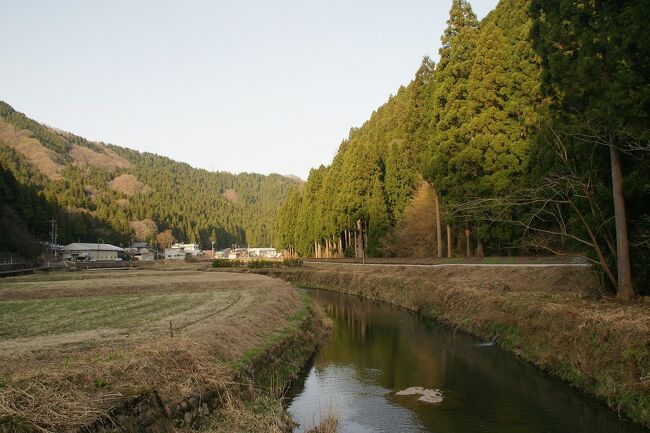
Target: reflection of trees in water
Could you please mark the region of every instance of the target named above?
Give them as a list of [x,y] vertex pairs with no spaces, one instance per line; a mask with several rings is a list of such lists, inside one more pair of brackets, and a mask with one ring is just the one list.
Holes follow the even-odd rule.
[[400,390],[412,386],[442,389],[446,400],[435,407],[420,403],[413,399],[388,396],[392,401],[413,411],[424,425],[436,432],[480,431],[517,432],[636,432],[641,430],[630,424],[620,425],[615,414],[605,407],[513,356],[493,347],[477,347],[477,340],[461,332],[454,332],[408,312],[348,295],[317,290],[312,294],[323,305],[334,322],[333,336],[322,348],[315,361],[315,367],[321,374],[327,365],[335,364],[344,365],[355,370],[357,379],[363,382],[379,385],[390,390]]
[[[436,386],[439,381],[437,375],[443,361],[435,347],[439,343],[432,339],[420,322],[409,313],[371,302],[327,292],[316,292],[316,296],[326,308],[335,325],[332,337],[322,348],[315,364],[317,370],[325,366],[319,360],[326,359],[327,363],[348,364],[355,369],[360,380],[371,380],[388,389],[395,389],[414,385],[425,386]],[[430,371],[425,383],[414,383],[412,375],[416,371]],[[379,370],[381,374],[376,374],[370,370]]]
[[[642,432],[641,428],[630,423],[620,424],[616,414],[603,404],[540,371],[539,369],[513,356],[494,347],[479,347],[469,344],[457,344],[448,352],[447,363],[450,369],[446,376],[454,376],[454,386],[462,395],[471,397],[462,400],[463,410],[478,419],[488,420],[492,419],[495,425],[512,425],[512,432],[528,431],[609,433],[618,432]],[[459,424],[457,419],[451,417],[450,422],[456,423],[456,428],[463,427],[464,423]],[[500,432],[509,431],[500,428]]]

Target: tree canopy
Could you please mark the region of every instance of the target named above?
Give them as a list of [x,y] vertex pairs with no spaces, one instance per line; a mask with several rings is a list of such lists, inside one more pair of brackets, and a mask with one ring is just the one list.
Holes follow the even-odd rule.
[[[143,153],[116,146],[90,142],[80,137],[44,126],[11,108],[8,104],[0,101],[0,122],[5,130],[12,129],[21,133],[0,135],[0,165],[11,175],[20,191],[39,192],[33,200],[44,200],[49,206],[31,206],[3,194],[2,204],[19,213],[27,212],[24,219],[28,231],[37,240],[48,239],[49,227],[40,230],[41,220],[57,219],[59,229],[59,242],[66,243],[81,240],[94,241],[98,239],[124,246],[135,240],[155,241],[157,232],[170,230],[174,238],[183,241],[200,243],[208,247],[213,239],[218,247],[228,247],[233,244],[272,245],[275,216],[278,208],[298,181],[275,173],[268,176],[251,173],[233,174],[225,172],[210,172],[151,153]],[[59,170],[56,177],[48,176],[33,160],[36,152]],[[32,137],[30,155],[17,141],[22,137]],[[32,211],[41,213],[36,221],[29,215]]]
[[[390,243],[416,237],[411,230],[421,229],[420,239],[431,239],[430,225],[415,222],[413,204],[422,201],[422,189],[416,190],[424,178],[434,189],[434,205],[439,196],[440,215],[453,239],[448,250],[453,254],[524,254],[570,253],[582,255],[613,275],[621,265],[615,262],[624,249],[614,241],[623,226],[629,226],[634,276],[638,291],[647,290],[647,272],[650,189],[648,154],[650,99],[650,37],[643,20],[648,1],[619,2],[563,0],[502,0],[480,23],[467,0],[453,0],[436,65],[426,56],[410,84],[401,88],[359,128],[352,128],[348,138],[341,144],[332,164],[313,171],[303,189],[296,189],[277,215],[277,243],[305,255],[315,254],[319,243],[350,242],[350,232],[358,232],[358,219],[367,223],[367,253],[375,255],[420,250]],[[613,146],[620,150],[622,181],[617,202],[615,172],[607,149]],[[615,225],[615,202],[619,209],[627,209],[627,218]]]

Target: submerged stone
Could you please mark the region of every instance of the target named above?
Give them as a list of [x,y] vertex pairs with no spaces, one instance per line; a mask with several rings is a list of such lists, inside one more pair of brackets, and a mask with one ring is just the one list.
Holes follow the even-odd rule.
[[407,396],[420,395],[419,401],[430,403],[439,403],[443,401],[442,391],[436,390],[427,389],[420,387],[411,387],[404,390],[395,393],[395,395],[402,396]]

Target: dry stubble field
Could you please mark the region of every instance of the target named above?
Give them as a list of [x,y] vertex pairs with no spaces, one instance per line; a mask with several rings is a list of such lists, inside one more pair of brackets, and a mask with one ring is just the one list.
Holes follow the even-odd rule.
[[106,409],[128,396],[155,389],[165,405],[171,404],[202,388],[221,385],[233,379],[233,363],[263,346],[271,338],[291,326],[305,306],[301,296],[289,284],[260,275],[194,271],[125,270],[34,275],[0,280],[0,429],[9,425],[27,430],[52,431],[73,430],[104,414]]

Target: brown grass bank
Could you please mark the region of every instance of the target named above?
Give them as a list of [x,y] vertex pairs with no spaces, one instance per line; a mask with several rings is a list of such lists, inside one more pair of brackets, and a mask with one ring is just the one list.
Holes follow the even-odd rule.
[[[207,429],[214,417],[233,408],[246,407],[268,401],[281,408],[277,392],[297,371],[322,337],[324,316],[289,284],[258,275],[178,271],[133,270],[125,273],[108,271],[42,275],[4,279],[0,289],[0,432],[107,431],[184,431],[204,425]],[[261,422],[291,428],[290,418],[272,411],[258,413]]]
[[415,311],[448,325],[487,339],[498,335],[500,346],[604,401],[619,414],[650,427],[650,303],[648,298],[634,304],[622,303],[610,297],[593,297],[594,280],[588,268],[550,267],[528,268],[504,267],[443,267],[439,268],[336,265],[326,264],[309,264],[303,268],[267,272],[281,277],[301,287],[318,288],[343,292],[383,301]]

